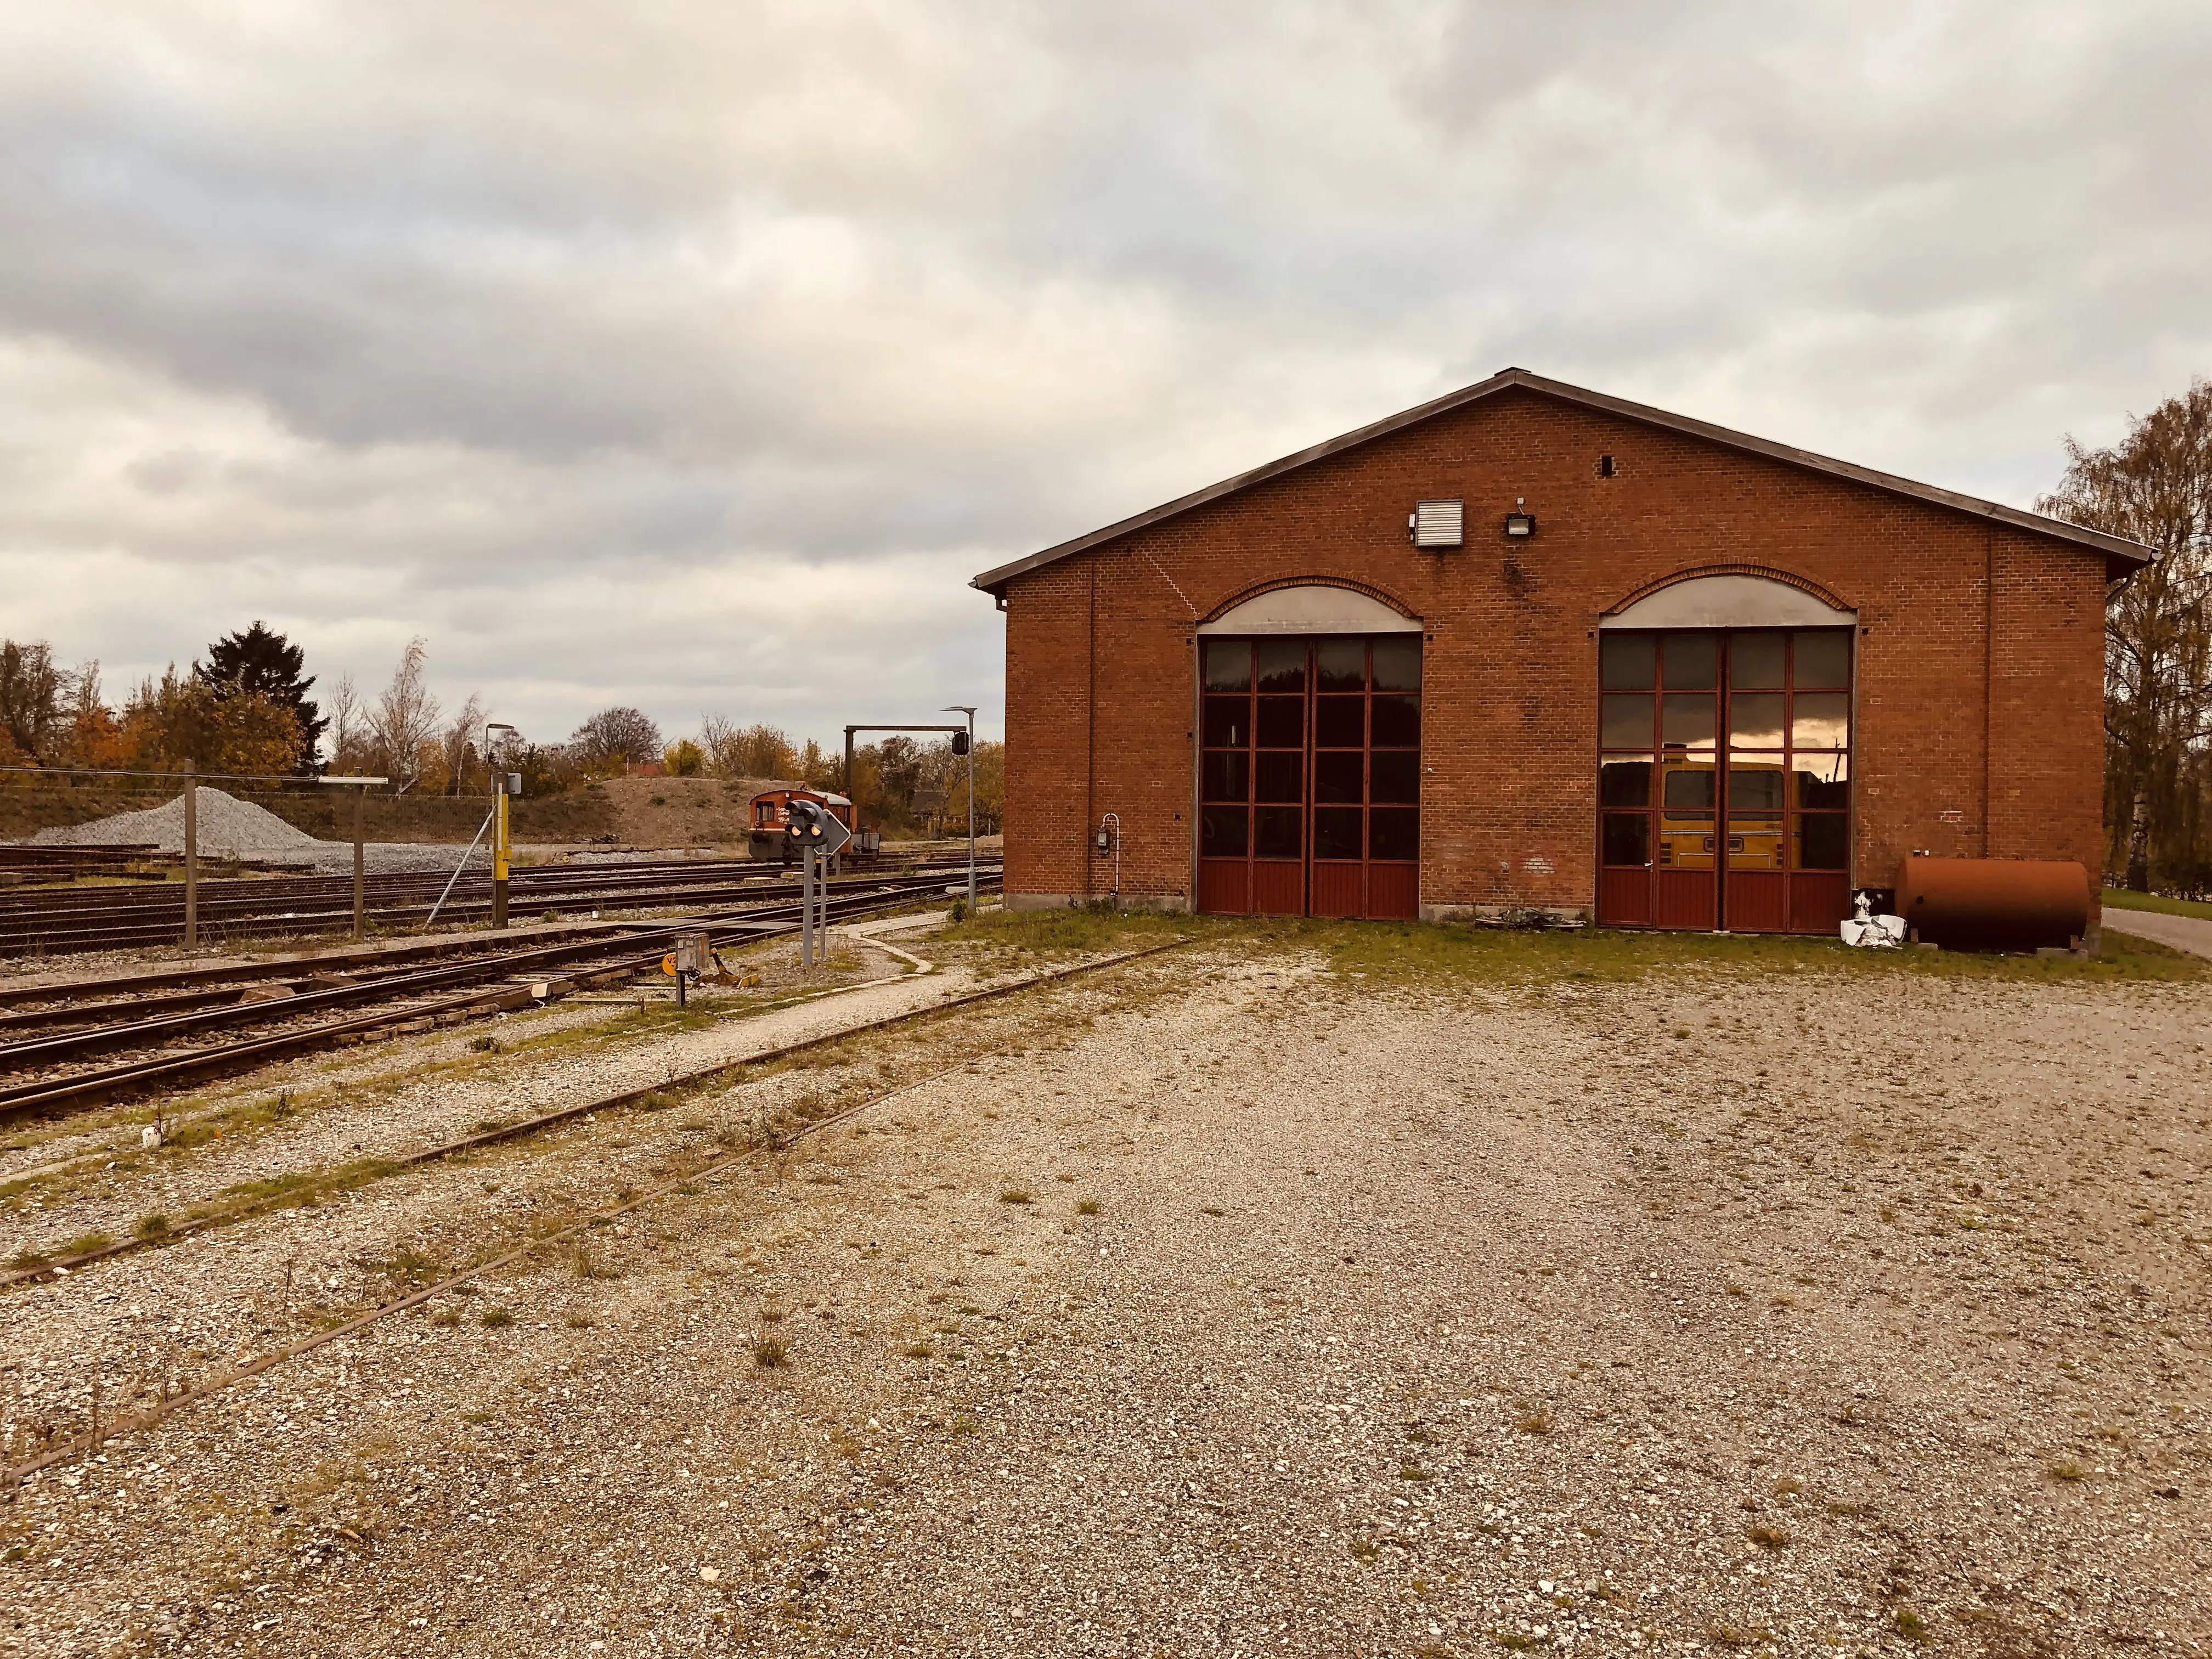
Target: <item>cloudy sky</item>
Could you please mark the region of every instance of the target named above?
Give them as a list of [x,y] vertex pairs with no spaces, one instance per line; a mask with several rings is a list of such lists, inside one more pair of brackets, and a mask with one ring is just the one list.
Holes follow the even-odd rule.
[[111,690],[258,616],[295,636],[319,674],[380,683],[410,634],[427,635],[436,688],[552,739],[607,702],[636,702],[676,735],[708,710],[811,733],[975,701],[996,728],[1001,636],[972,573],[1513,364],[2023,506],[2057,478],[2064,433],[2099,443],[2212,367],[2212,6],[2111,0],[1794,3],[993,3],[514,0],[74,0],[0,7],[0,632],[103,661]]

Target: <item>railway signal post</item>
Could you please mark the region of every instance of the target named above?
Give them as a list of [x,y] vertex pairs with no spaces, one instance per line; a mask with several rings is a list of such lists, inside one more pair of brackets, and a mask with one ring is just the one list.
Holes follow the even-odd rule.
[[801,966],[811,972],[818,955],[826,958],[826,945],[821,937],[826,927],[827,858],[837,853],[851,839],[851,832],[839,819],[816,803],[794,799],[789,803],[787,820],[791,838],[801,858]]
[[972,915],[978,901],[978,880],[976,863],[976,833],[975,787],[974,724],[975,706],[947,706],[942,712],[961,712],[966,716],[966,730],[955,732],[951,742],[955,757],[964,757],[967,763],[967,793],[968,865],[966,903],[969,913]]

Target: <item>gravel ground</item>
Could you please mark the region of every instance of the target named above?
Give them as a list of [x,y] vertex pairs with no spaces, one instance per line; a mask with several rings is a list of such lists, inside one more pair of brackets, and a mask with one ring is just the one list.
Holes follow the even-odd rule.
[[[252,802],[240,799],[217,788],[197,787],[195,833],[200,854],[207,857],[302,865],[325,874],[351,872],[353,843],[317,840]],[[44,829],[27,839],[33,845],[147,846],[172,854],[184,851],[184,799],[181,793],[163,805],[82,824]],[[363,847],[365,867],[376,873],[453,869],[460,860],[463,849],[439,845],[367,842]],[[489,852],[480,846],[471,856],[477,864],[489,866]]]
[[[1915,974],[1677,972],[1621,984],[1385,987],[1255,944],[1194,948],[903,1029],[667,1112],[620,1114],[0,1300],[11,1429],[80,1425],[88,1403],[299,1336],[410,1283],[659,1182],[672,1190],[590,1237],[287,1364],[82,1463],[33,1479],[0,1517],[0,1650],[11,1653],[1183,1655],[1948,1651],[2004,1656],[2199,1651],[2212,1634],[2207,1603],[2203,987],[1998,983]],[[878,1104],[780,1155],[728,1158],[732,1127],[878,1096]],[[635,1065],[698,1037],[637,1038]]]

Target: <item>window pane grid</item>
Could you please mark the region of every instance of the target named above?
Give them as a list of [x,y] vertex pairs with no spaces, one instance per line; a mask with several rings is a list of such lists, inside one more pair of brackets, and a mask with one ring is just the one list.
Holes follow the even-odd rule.
[[1848,868],[1851,635],[1839,629],[1605,635],[1600,647],[1600,864],[1613,868],[1709,868],[1724,844],[1729,869],[1838,871]]
[[1206,641],[1201,653],[1200,816],[1201,857],[1248,860],[1419,861],[1421,642],[1410,637]]

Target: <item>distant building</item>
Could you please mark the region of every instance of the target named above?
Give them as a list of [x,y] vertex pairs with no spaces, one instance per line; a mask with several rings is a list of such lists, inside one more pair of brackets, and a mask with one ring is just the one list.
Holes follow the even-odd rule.
[[1907,854],[2101,860],[2103,611],[2107,586],[2148,561],[2137,544],[1508,368],[1488,380],[975,578],[1007,614],[1006,887],[1012,905],[1060,905],[1107,892],[1115,867],[1097,833],[1115,813],[1124,900],[1206,912],[1453,919],[1534,908],[1622,926],[1825,933],[1848,912],[1854,885],[1888,886]]

